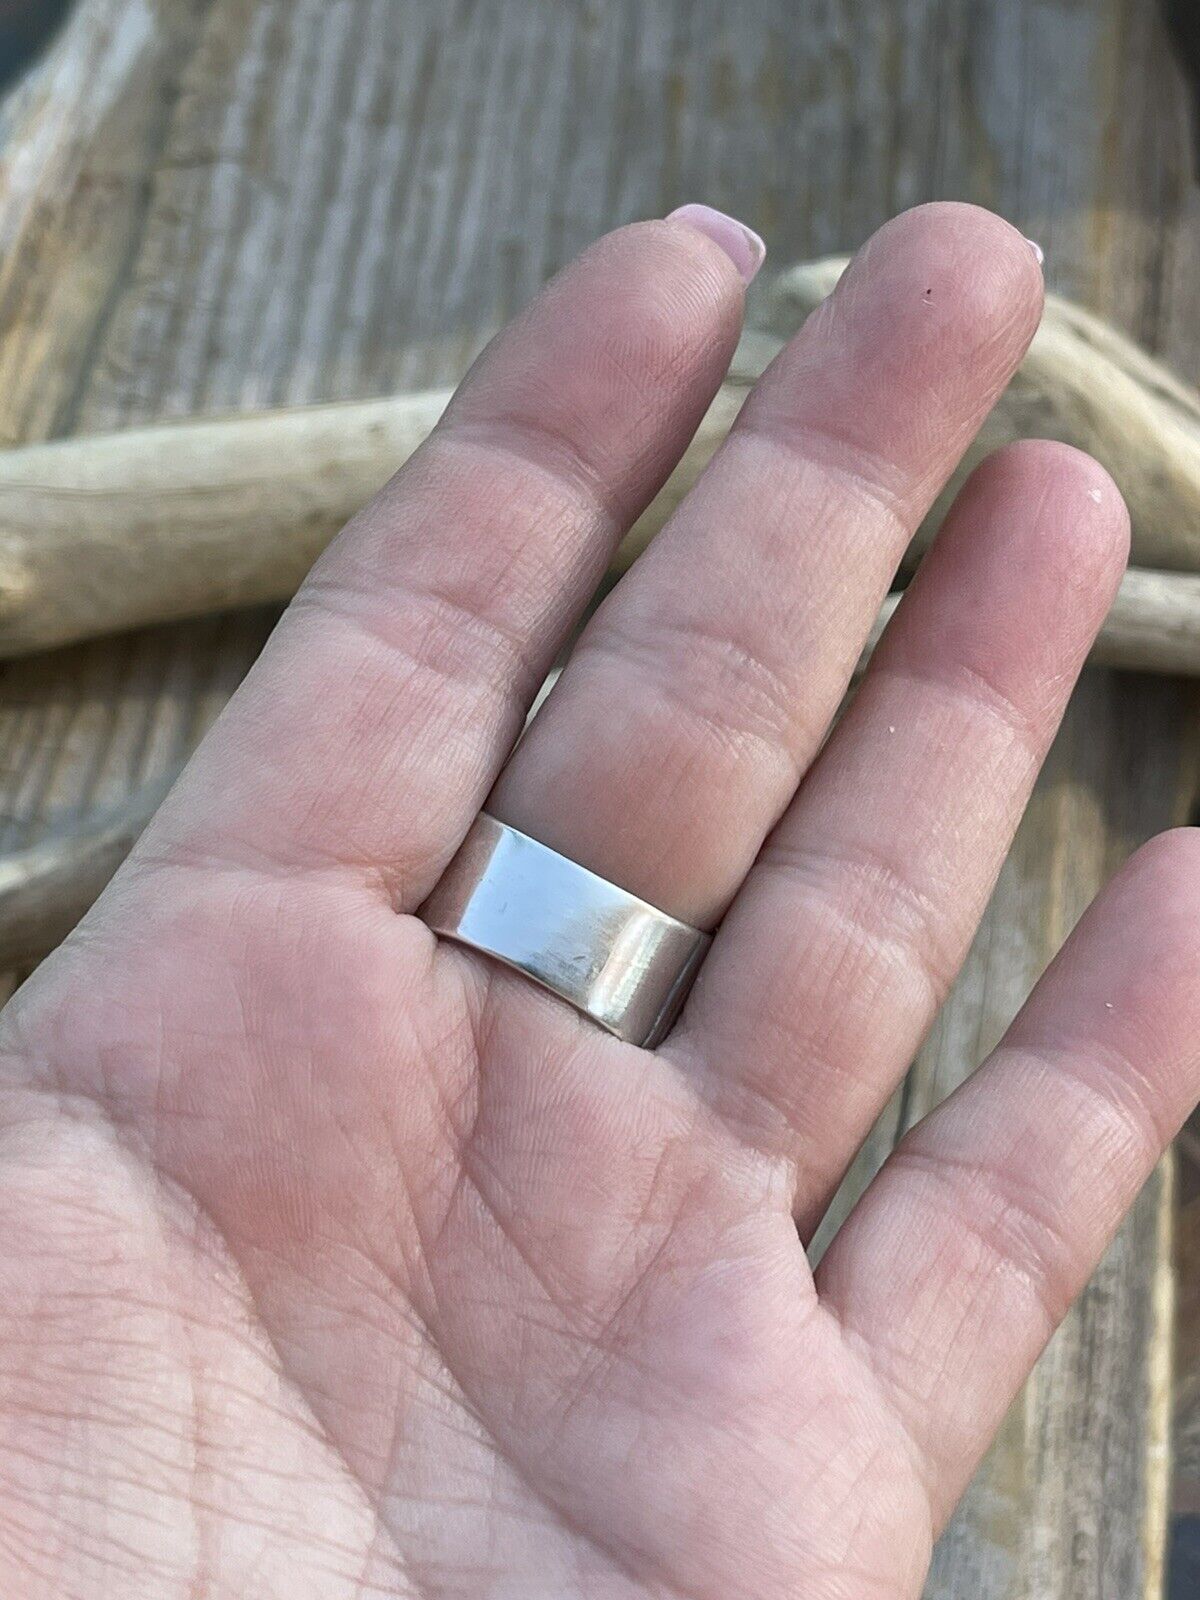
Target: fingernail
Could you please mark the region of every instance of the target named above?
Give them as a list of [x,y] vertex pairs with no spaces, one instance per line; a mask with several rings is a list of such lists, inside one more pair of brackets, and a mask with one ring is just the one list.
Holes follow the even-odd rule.
[[678,208],[670,213],[666,220],[684,224],[705,235],[721,248],[730,259],[747,285],[755,278],[765,258],[767,246],[759,235],[735,218],[703,204],[691,203]]
[[1038,243],[1032,239],[1026,237],[1026,242],[1032,251],[1039,265],[1043,267],[1045,259],[1044,251]]

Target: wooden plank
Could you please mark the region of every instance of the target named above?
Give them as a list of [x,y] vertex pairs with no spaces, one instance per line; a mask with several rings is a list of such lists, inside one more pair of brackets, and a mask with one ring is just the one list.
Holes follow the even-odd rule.
[[[776,263],[852,247],[891,212],[934,194],[974,198],[1004,211],[1047,247],[1052,284],[1112,318],[1195,377],[1200,346],[1197,216],[1183,99],[1155,13],[1137,0],[994,0],[965,9],[930,0],[843,0],[802,8],[787,0],[441,0],[82,0],[57,46],[3,114],[0,179],[0,438],[25,439],[214,410],[363,395],[454,378],[489,331],[604,226],[700,197],[738,212],[766,233]],[[930,1593],[993,1600],[1155,1594],[1162,1552],[1167,1175],[1156,1179],[1010,1420],[938,1554]],[[1130,845],[1179,814],[1198,742],[1195,703],[1185,689],[1093,674],[1073,710],[960,986],[859,1170],[861,1177],[898,1130],[960,1078],[1006,1021],[1083,904]],[[0,677],[0,846],[31,841],[45,828],[151,781],[189,748],[258,649],[271,619],[260,615],[161,631],[9,666]]]

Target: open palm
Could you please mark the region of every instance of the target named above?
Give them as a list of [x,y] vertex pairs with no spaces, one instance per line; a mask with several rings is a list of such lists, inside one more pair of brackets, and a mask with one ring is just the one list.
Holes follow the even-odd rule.
[[[93,913],[4,1013],[0,1134],[0,1592],[17,1600],[123,1597],[685,1597],[689,1600],[899,1600],[919,1593],[933,1541],[1021,1380],[1200,1086],[1200,843],[1180,832],[1144,849],[1089,914],[991,1061],[896,1152],[812,1277],[803,1248],[850,1159],[910,1059],[964,955],[1036,772],[1125,559],[1126,515],[1103,471],[1064,446],[1021,444],[990,460],[971,482],[835,732],[825,740],[868,627],[908,538],[1023,353],[1041,310],[1040,272],[1021,236],[985,212],[938,205],[885,227],[759,385],[729,441],[666,530],[591,621],[553,695],[507,765],[526,707],[629,522],[665,478],[718,384],[735,342],[752,242],[696,212],[614,233],[568,269],[482,358],[429,443],[325,557],[140,847]],[[504,819],[686,920],[721,929],[682,1020],[656,1054],[617,1042],[520,977],[430,935],[415,913],[484,803]]]

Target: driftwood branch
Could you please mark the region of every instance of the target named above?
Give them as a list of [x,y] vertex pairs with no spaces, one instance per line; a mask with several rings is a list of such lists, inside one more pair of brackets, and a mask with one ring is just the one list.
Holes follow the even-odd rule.
[[[139,792],[122,808],[87,819],[26,849],[0,858],[0,967],[19,967],[38,959],[68,934],[98,896],[158,807],[170,781]],[[1200,674],[1200,575],[1129,570],[1090,659],[1097,664],[1175,674]],[[857,670],[862,672],[902,596],[890,594],[871,633]]]
[[374,495],[431,431],[450,393],[433,391],[378,401],[328,405],[154,427],[0,452],[0,654],[15,655],[119,629],[289,598],[334,532]]
[[[289,598],[323,547],[421,443],[441,416],[449,391],[433,391],[392,398],[182,423],[0,452],[0,655],[15,655],[119,629]],[[1200,399],[1107,324],[1053,296],[1027,359],[918,537],[917,547],[929,541],[966,471],[995,446],[1021,436],[1052,436],[1087,449],[1108,466],[1131,506],[1135,562],[1147,567],[1200,572]],[[845,262],[837,258],[793,268],[778,280],[764,326],[746,336],[731,374],[671,480],[623,545],[618,565],[627,565],[658,529],[724,438],[753,380],[789,334],[833,286]]]

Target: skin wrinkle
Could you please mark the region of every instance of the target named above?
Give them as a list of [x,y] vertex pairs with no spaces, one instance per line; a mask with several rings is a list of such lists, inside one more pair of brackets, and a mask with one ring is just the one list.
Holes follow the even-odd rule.
[[[649,687],[669,697],[674,710],[699,717],[719,735],[715,749],[727,745],[736,760],[741,743],[749,736],[761,750],[760,762],[782,761],[776,788],[783,794],[795,787],[805,755],[819,742],[821,722],[805,723],[802,719],[807,703],[799,691],[802,680],[771,662],[753,646],[738,642],[699,616],[673,615],[670,610],[657,612],[653,635],[612,609],[600,612],[595,629],[587,633],[574,654],[573,665],[591,675],[611,664],[613,678],[626,671],[636,677],[640,716],[646,714],[644,703]],[[666,746],[688,742],[676,735]],[[694,656],[703,651],[703,664],[697,666]],[[702,697],[693,705],[698,689]]]
[[[345,1456],[331,1434],[309,1410],[303,1388],[296,1386],[287,1362],[281,1351],[272,1344],[272,1352],[275,1358],[277,1376],[301,1402],[304,1421],[324,1449],[332,1453],[345,1475],[345,1481],[369,1503],[370,1498],[353,1473]],[[364,1562],[375,1557],[380,1551],[384,1528],[378,1507],[374,1505],[371,1531]],[[389,1564],[402,1572],[405,1591],[414,1600],[421,1600],[422,1591],[412,1581],[398,1552],[393,1546],[388,1553]],[[329,1546],[328,1534],[323,1534],[323,1539],[327,1548],[338,1550],[347,1557],[357,1556],[357,1552],[350,1546]],[[258,1525],[266,1532],[275,1531],[271,1522],[262,1519]],[[394,1588],[389,1585],[388,1594],[395,1593]],[[253,1297],[246,1289],[248,1297],[253,1304]]]
[[[584,601],[602,575],[619,530],[616,522],[606,523],[604,508],[582,491],[571,497],[570,486],[557,469],[545,469],[540,479],[532,462],[524,469],[520,490],[510,481],[518,458],[495,443],[477,442],[473,434],[456,433],[444,441],[433,436],[448,459],[441,471],[455,470],[462,480],[457,494],[435,497],[424,518],[471,516],[487,534],[482,551],[464,551],[451,569],[438,572],[427,549],[415,540],[408,564],[427,592],[447,591],[465,615],[504,616],[504,631],[516,656],[536,658],[537,687],[562,633],[572,625]],[[396,553],[384,528],[385,547],[363,566],[362,587],[365,600],[396,582]]]
[[[379,712],[377,689],[386,684],[391,705],[411,697],[413,682],[430,672],[433,682],[453,690],[451,700],[467,686],[475,692],[477,717],[474,727],[490,728],[499,742],[508,745],[514,743],[520,731],[521,713],[519,704],[499,686],[505,682],[504,671],[478,671],[473,665],[467,679],[456,679],[447,662],[438,662],[436,644],[429,656],[411,640],[387,643],[375,634],[373,642],[387,649],[392,662],[382,671],[378,662],[364,658],[349,683],[365,682],[373,692],[359,696],[359,704],[372,706],[371,729]],[[361,858],[375,880],[382,884],[389,903],[398,909],[411,911],[423,900],[445,864],[444,850],[432,861],[420,858],[383,865],[368,852]],[[314,847],[307,841],[321,837],[326,798],[315,795],[307,806],[295,811],[306,856]],[[339,834],[332,854],[316,856],[317,865],[346,865],[346,846]],[[391,669],[398,660],[408,660],[411,671],[397,681]],[[532,699],[532,672],[523,670],[521,675],[527,685],[518,692]],[[346,626],[350,620],[344,610],[338,613],[338,626]],[[436,690],[431,697],[433,705],[443,698]],[[357,626],[366,626],[360,618]]]
[[[984,1451],[979,1446],[965,1462],[957,1443],[939,1441],[937,1430],[927,1425],[933,1399],[950,1377],[945,1371],[934,1375],[920,1389],[912,1383],[914,1367],[906,1368],[892,1357],[886,1341],[869,1335],[842,1317],[841,1322],[847,1342],[857,1351],[861,1363],[872,1373],[880,1395],[902,1426],[921,1462],[921,1475],[930,1495],[930,1519],[935,1537],[946,1527],[958,1496],[948,1495],[938,1485],[967,1477]],[[1034,1292],[1031,1278],[1012,1269],[1011,1264],[986,1252],[988,1267],[983,1275],[994,1293],[997,1280],[1010,1280],[1027,1291],[1027,1303],[1042,1318],[1046,1312],[1045,1304]],[[943,1317],[944,1335],[952,1345],[979,1322],[976,1302],[964,1304],[955,1321]],[[1043,1323],[1041,1332],[1032,1343],[1034,1350],[1041,1350],[1058,1324]],[[987,1250],[983,1238],[974,1235],[981,1250]],[[994,1427],[999,1417],[988,1417],[988,1427]],[[946,1248],[961,1252],[961,1244]]]
[[[207,1487],[212,1477],[206,1434],[210,1426],[196,1345],[185,1323],[177,1323],[184,1352],[184,1361],[188,1374],[191,1403],[191,1431],[192,1456],[190,1472],[195,1575],[189,1600],[205,1600],[211,1593],[215,1574],[214,1541],[206,1512],[213,1509],[212,1494]],[[199,1232],[199,1217],[197,1213],[193,1249]]]
[[[158,1237],[165,1245],[167,1224],[161,1217],[161,1201],[180,1204],[194,1219],[193,1237],[198,1239],[204,1231],[211,1231],[214,1238],[222,1238],[221,1233],[198,1200],[135,1149],[125,1149],[124,1167],[128,1176],[135,1177],[139,1186],[146,1185],[148,1202],[150,1186],[160,1199],[148,1205],[148,1213],[155,1218]],[[312,1435],[325,1450],[332,1451],[346,1475],[346,1481],[359,1489],[347,1463],[328,1432],[308,1410],[308,1402],[302,1389],[293,1386],[286,1361],[267,1333],[276,1364],[276,1374],[281,1383],[286,1384],[302,1408],[302,1416]],[[107,1115],[103,1103],[84,1095],[89,1110],[97,1119],[88,1125],[109,1135],[124,1149],[121,1124]],[[232,1252],[223,1255],[224,1270],[237,1284],[250,1305],[256,1302],[240,1272]],[[62,1110],[64,1102],[61,1094],[51,1090]],[[71,1097],[70,1103],[76,1103],[80,1097]]]
[[1155,1152],[1164,1148],[1174,1133],[1172,1126],[1155,1112],[1157,1085],[1147,1077],[1135,1056],[1125,1051],[1103,1046],[1094,1038],[1056,1044],[1043,1040],[1005,1043],[996,1054],[996,1061],[1023,1060],[1037,1065],[1063,1092],[1077,1094],[1091,1113],[1117,1117],[1119,1127],[1134,1138],[1141,1160],[1149,1161]]
[[[122,1162],[123,1173],[133,1182],[144,1205],[140,1214],[157,1239],[165,1260],[169,1260],[181,1231],[166,1215],[165,1206],[179,1202],[192,1218],[191,1245],[182,1239],[182,1248],[194,1256],[207,1232],[219,1237],[199,1203],[139,1156],[126,1154]],[[193,1424],[207,1414],[201,1396],[203,1386],[198,1380],[194,1344],[186,1332],[186,1325],[171,1308],[172,1325],[182,1328],[184,1353],[192,1370]],[[104,1115],[101,1106],[92,1101],[90,1109],[99,1118],[88,1126],[115,1140],[120,1138],[118,1125]],[[219,1507],[212,1497],[193,1488],[191,1497],[197,1529],[204,1512],[216,1513]],[[119,1541],[109,1528],[103,1534],[103,1550],[124,1550],[131,1560],[143,1561],[145,1553]],[[252,1517],[243,1504],[240,1515],[243,1524],[278,1533],[278,1526],[269,1521]],[[226,1275],[231,1275],[249,1301],[249,1294],[229,1256],[221,1252]],[[198,1425],[191,1432],[195,1457],[192,1483],[199,1481],[197,1470],[202,1444]],[[196,1593],[204,1594],[203,1553],[205,1541],[201,1540],[196,1568]],[[315,1419],[310,1419],[313,1436],[328,1450],[331,1441]],[[102,1509],[108,1504],[106,1492],[98,1491],[95,1504]],[[286,1370],[281,1361],[275,1371],[281,1382],[287,1382]],[[130,1489],[141,1486],[141,1476],[125,1479]],[[71,1492],[77,1500],[83,1492],[84,1486],[78,1483]],[[106,1482],[118,1482],[110,1470]],[[203,1473],[205,1481],[211,1481],[211,1474]],[[144,1449],[138,1459],[147,1460]],[[347,1545],[344,1554],[353,1554]],[[307,1404],[297,1392],[302,1406]]]
[[[866,1071],[849,1051],[829,1047],[839,1030],[839,1015],[829,1016],[811,1004],[798,1011],[793,991],[784,990],[775,1012],[758,1009],[756,1026],[766,1039],[772,1029],[791,1066],[787,1080],[781,1083],[773,1077],[759,1080],[745,1071],[732,1077],[718,1053],[689,1034],[669,1040],[667,1048],[704,1087],[709,1103],[740,1137],[766,1156],[786,1162],[803,1237],[810,1237],[825,1209],[824,1197],[831,1180],[828,1105],[822,1119],[807,1117],[808,1085],[821,1083],[825,1098],[836,1083],[850,1084],[858,1091],[849,1125],[856,1130],[868,1124],[881,1099],[875,1066]],[[906,982],[916,977],[925,996],[924,1013],[931,1018],[937,1008],[938,970],[911,936],[867,934],[865,913],[842,906],[833,888],[819,891],[819,921],[828,933],[840,935],[829,948],[838,958],[821,985],[822,994],[848,994],[847,1003],[874,1009],[875,987],[884,988],[897,967]],[[875,986],[866,983],[861,969],[863,960],[879,975]],[[841,1162],[831,1164],[835,1182]]]
[[[962,1158],[923,1149],[919,1141],[909,1138],[896,1147],[894,1170],[899,1177],[913,1170],[922,1184],[921,1201],[941,1208],[947,1221],[954,1220],[958,1229],[976,1241],[994,1269],[1024,1284],[1041,1311],[1045,1338],[1059,1325],[1077,1291],[1071,1267],[1072,1253],[1063,1237],[1061,1221],[1053,1211],[1037,1205],[1031,1186],[1023,1185],[1020,1193],[1011,1192],[1002,1170],[983,1164],[978,1156]],[[931,1180],[938,1192],[931,1195],[923,1185]]]
[[[470,1142],[458,1146],[459,1176],[451,1204],[468,1185],[539,1286],[548,1303],[567,1313],[565,1285],[551,1285],[527,1252],[516,1227],[506,1215],[499,1195],[489,1192],[487,1174],[494,1183],[500,1179],[499,1171],[483,1159],[480,1146],[479,1120],[481,1108],[472,1127]],[[662,1238],[651,1248],[649,1260],[634,1264],[632,1276],[602,1321],[573,1330],[573,1336],[599,1348],[619,1320],[623,1308],[631,1303],[663,1249],[680,1214],[687,1208],[689,1197],[686,1192],[679,1199],[670,1216],[657,1226]],[[687,1150],[699,1136],[699,1103],[695,1124],[678,1132],[673,1142],[662,1147],[642,1210],[630,1223],[631,1238],[636,1237],[662,1184],[663,1171],[673,1151]],[[450,1220],[449,1206],[433,1236],[428,1239],[424,1252],[428,1260],[436,1260]],[[489,1053],[493,1023],[484,1023],[479,1038],[481,1059]],[[483,1016],[494,1018],[496,1014],[490,992],[484,1003]]]
[[[520,1246],[519,1237],[479,1181],[478,1172],[471,1171],[469,1162],[464,1162],[464,1176],[472,1185],[488,1212],[539,1283],[549,1302],[563,1306],[562,1298],[541,1280],[539,1271]],[[472,1412],[496,1442],[504,1458],[520,1472],[523,1479],[545,1504],[563,1519],[567,1528],[580,1531],[576,1522],[566,1511],[557,1497],[549,1495],[545,1485],[534,1478],[523,1464],[515,1461],[503,1438],[472,1403]],[[645,1281],[669,1236],[669,1226],[664,1230],[664,1245],[659,1247],[649,1263],[642,1267],[617,1308],[608,1318],[607,1329],[615,1327],[621,1315],[622,1306],[627,1306],[636,1296],[639,1285]],[[605,1328],[580,1330],[582,1342],[599,1352],[606,1339]],[[577,1390],[584,1389],[592,1374],[585,1366],[576,1385]],[[439,1251],[435,1242],[429,1242],[425,1252],[429,1260],[436,1260]],[[610,1541],[598,1540],[597,1545],[602,1552],[611,1548]],[[462,1390],[462,1380],[455,1378],[456,1385]],[[625,1562],[621,1561],[621,1569],[625,1571]],[[670,1593],[678,1592],[671,1585]]]
[[[548,418],[489,416],[474,418],[449,414],[431,436],[445,454],[478,452],[489,464],[546,479],[547,488],[560,499],[569,516],[563,518],[568,530],[577,533],[580,526],[595,524],[611,548],[644,497],[623,484],[609,485],[602,466],[589,460],[586,441],[578,441]],[[593,561],[598,566],[605,557],[598,552]]]
[[[304,605],[316,606],[327,623],[330,619],[361,630],[372,654],[376,649],[388,658],[388,676],[392,676],[392,661],[402,666],[396,678],[395,705],[408,699],[411,675],[429,673],[456,694],[465,688],[477,696],[481,690],[493,690],[500,701],[500,685],[511,684],[517,695],[531,700],[541,682],[541,663],[531,653],[525,628],[509,626],[478,602],[462,601],[449,592],[428,588],[408,594],[407,601],[385,624],[376,614],[371,595],[338,579],[320,577],[305,594]],[[371,662],[376,673],[380,663]]]
[[[642,452],[624,476],[638,485],[633,492],[625,483],[613,481],[612,463],[593,456],[595,441],[585,435],[573,437],[548,406],[527,408],[518,414],[495,409],[490,414],[470,415],[470,407],[453,401],[430,438],[448,446],[461,442],[488,450],[517,467],[544,473],[562,490],[576,486],[612,536],[630,525],[643,505],[657,492],[674,464],[675,451],[663,449],[660,425],[668,420],[668,405],[662,397],[690,386],[697,366],[695,349],[674,339],[671,330],[645,331],[627,353],[611,347],[606,354],[606,377],[623,380],[627,436],[638,441]],[[690,436],[701,419],[698,408],[691,420]],[[542,402],[551,400],[553,385],[549,385]]]
[[812,477],[819,474],[834,492],[818,498],[816,504],[849,502],[869,513],[872,542],[886,548],[907,546],[913,524],[921,519],[934,497],[934,484],[917,481],[882,455],[851,439],[840,437],[828,421],[805,421],[777,415],[769,403],[754,404],[753,397],[744,406],[730,433],[730,470],[737,470],[739,454],[750,455],[749,469],[756,474],[765,470],[757,457],[768,456],[770,463],[766,476],[784,473],[783,498],[788,498],[786,486],[794,482],[800,492],[795,497],[796,506],[814,501]]
[[959,963],[943,948],[940,928],[944,913],[931,892],[921,888],[900,861],[891,860],[887,847],[857,837],[852,844],[834,846],[813,840],[774,841],[760,859],[766,870],[776,875],[794,892],[814,896],[819,909],[812,921],[823,926],[830,916],[844,932],[845,941],[859,949],[889,951],[921,977],[930,995],[926,1013],[931,1015],[943,1001]]
[[[924,691],[961,703],[968,714],[968,720],[990,720],[995,724],[1003,740],[1015,742],[1024,755],[1023,772],[1027,787],[1040,768],[1044,753],[1047,733],[1045,717],[1023,707],[1017,699],[992,680],[983,670],[959,661],[950,666],[914,659],[903,663],[887,661],[881,664],[881,677],[889,678],[900,687],[912,690],[914,700],[921,701]],[[1011,792],[1024,792],[1012,783]],[[1072,672],[1069,679],[1073,683],[1076,673]]]
[[809,742],[810,730],[801,729],[799,741],[793,733],[800,696],[798,675],[769,660],[765,654],[710,625],[701,617],[665,615],[658,618],[658,631],[649,638],[618,617],[588,640],[575,657],[594,671],[597,663],[636,674],[641,695],[651,687],[676,707],[705,719],[717,733],[724,733],[729,747],[735,754],[743,740],[752,742],[766,760],[777,753],[786,757],[785,779],[798,782],[798,768],[792,746]]
[[[786,711],[772,697],[770,688],[748,691],[744,701],[721,701],[718,677],[702,670],[681,674],[667,667],[637,676],[639,718],[647,725],[663,728],[664,769],[671,765],[666,752],[688,751],[687,767],[680,766],[679,780],[685,785],[689,776],[708,778],[716,762],[722,763],[730,776],[746,767],[748,781],[757,783],[765,766],[778,766],[781,784],[793,783],[799,765],[789,752],[781,723]],[[594,640],[586,649],[592,670],[610,649],[619,674],[628,672],[634,664],[618,641]],[[692,635],[691,644],[708,650],[724,663],[720,675],[737,670],[732,651],[715,639],[702,646],[698,635]],[[650,650],[643,659],[655,662],[657,653]]]
[[[499,1448],[499,1441],[494,1438],[488,1424],[472,1403],[467,1390],[448,1361],[433,1330],[437,1317],[436,1278],[431,1272],[428,1279],[430,1306],[428,1314],[422,1312],[408,1285],[396,1276],[395,1269],[364,1240],[359,1241],[358,1249],[364,1260],[369,1261],[381,1278],[394,1289],[410,1324],[424,1345],[436,1358],[442,1367],[450,1384],[443,1392],[473,1420],[479,1430]],[[423,1233],[421,1223],[423,1209],[410,1195],[407,1209],[416,1229],[422,1259],[428,1269],[437,1258],[439,1237],[446,1225],[445,1217],[431,1237]],[[447,1215],[461,1189],[471,1182],[464,1161],[459,1167],[447,1209]]]
[[[368,1574],[378,1555],[384,1534],[385,1518],[381,1508],[376,1514],[373,1528],[365,1550],[355,1591],[357,1597],[365,1591]],[[387,1457],[383,1478],[385,1484],[392,1477],[406,1413],[402,1408],[397,1407],[393,1424],[391,1445]],[[413,1600],[423,1600],[427,1592],[425,1578],[419,1573],[419,1563],[409,1561],[408,1568],[413,1588]],[[387,1537],[390,1544],[393,1537],[389,1530]]]
[[[458,947],[437,947],[447,961],[455,963],[466,978],[476,980],[481,996],[472,1007],[472,1016],[490,1018],[486,1026],[476,1022],[479,1057],[485,1060],[495,1041],[494,1031],[504,1003],[496,988],[517,985],[524,996],[523,982],[501,967]],[[720,1141],[729,1130],[727,1120],[704,1101],[697,1099],[691,1109],[695,1120],[680,1126],[675,1137],[680,1148],[690,1147],[700,1138]],[[754,1161],[763,1169],[761,1192],[783,1204],[791,1191],[788,1162],[768,1153],[763,1163],[759,1158],[765,1153],[753,1150]],[[588,1023],[554,999],[538,994],[535,998],[575,1031],[579,1050],[586,1051],[595,1041]],[[675,1034],[651,1059],[673,1073],[673,1081],[681,1085],[692,1086],[694,1077],[686,1071],[680,1077],[673,1050],[678,1038]],[[619,1045],[624,1052],[634,1049],[630,1046]],[[661,1159],[655,1176],[662,1171]]]
[[922,1487],[928,1516],[927,1537],[930,1551],[944,1524],[937,1508],[938,1487],[936,1474],[927,1450],[921,1444],[902,1408],[898,1405],[891,1385],[886,1382],[879,1371],[875,1349],[871,1341],[862,1339],[852,1324],[840,1317],[833,1307],[821,1300],[821,1313],[834,1322],[859,1370],[873,1387],[881,1407],[892,1422],[904,1446],[914,1478]]
[[[504,1439],[471,1399],[469,1390],[446,1357],[442,1347],[410,1299],[409,1307],[423,1332],[429,1349],[435,1353],[452,1387],[446,1391],[473,1421],[483,1438],[491,1443],[496,1455],[528,1490],[535,1503],[543,1508],[566,1534],[579,1537],[609,1565],[640,1587],[646,1584],[646,1575],[638,1572],[635,1553],[631,1564],[628,1556],[586,1525],[578,1523],[567,1507],[547,1492],[546,1486],[538,1481],[528,1465],[508,1448]],[[667,1583],[659,1592],[682,1600],[705,1600],[704,1596],[694,1596]],[[375,1263],[390,1277],[380,1261]]]
[[[885,850],[860,837],[837,846],[804,837],[789,840],[776,836],[765,848],[758,861],[763,872],[801,879],[810,888],[825,883],[822,903],[833,902],[829,909],[836,915],[845,874],[873,890],[866,903],[881,907],[887,919],[905,927],[902,945],[916,947],[928,972],[932,1008],[939,1006],[959,965],[959,953],[942,948],[944,942],[938,930],[947,922],[947,908],[929,891],[921,889],[902,865],[891,860]],[[1024,756],[1017,780],[1006,774],[1005,788],[1026,787],[1040,763],[1040,754],[1007,722],[1002,723],[1003,734],[1016,738]],[[867,929],[865,913],[861,931],[865,942],[882,937]],[[914,681],[939,690],[942,682],[928,677]],[[963,691],[963,698],[974,711],[975,705]],[[895,942],[897,934],[886,935],[888,944]],[[884,675],[891,676],[891,669],[884,667]],[[954,929],[955,940],[962,936]]]
[[[701,1196],[698,1183],[695,1189],[684,1189],[672,1209],[672,1214],[658,1228],[661,1237],[637,1262],[632,1273],[602,1322],[591,1334],[592,1360],[584,1362],[561,1411],[559,1428],[563,1428],[579,1404],[588,1383],[595,1383],[609,1366],[630,1361],[630,1350],[637,1348],[635,1339],[620,1334],[623,1322],[632,1322],[636,1334],[636,1316],[640,1300],[654,1287],[655,1271],[665,1260],[671,1246],[673,1233]],[[630,1232],[637,1233],[637,1223],[645,1223],[667,1159],[669,1146],[663,1152],[640,1215]]]

